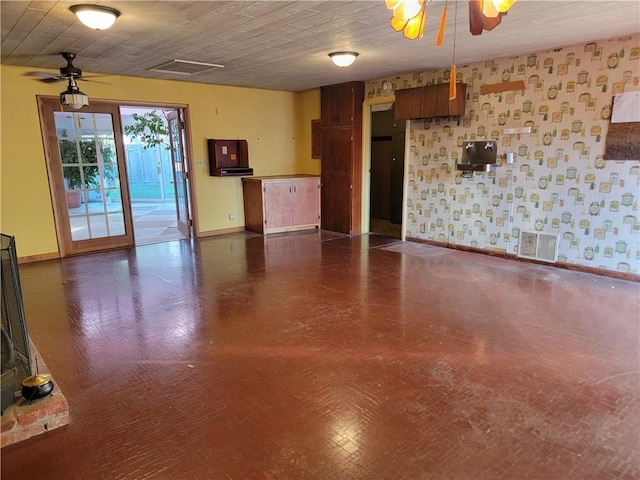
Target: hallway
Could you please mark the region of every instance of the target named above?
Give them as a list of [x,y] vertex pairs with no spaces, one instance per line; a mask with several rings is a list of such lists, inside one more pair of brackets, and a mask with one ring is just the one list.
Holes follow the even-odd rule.
[[636,478],[640,477],[639,428],[639,283],[401,241],[374,235],[353,236],[313,231],[264,237],[247,233],[155,244],[20,266],[29,333],[70,404],[71,424],[2,450],[2,480],[43,479],[190,479],[533,479]]

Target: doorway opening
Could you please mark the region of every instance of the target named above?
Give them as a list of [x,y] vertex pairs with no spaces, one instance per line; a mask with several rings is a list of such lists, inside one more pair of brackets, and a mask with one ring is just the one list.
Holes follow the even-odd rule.
[[[133,106],[109,100],[92,99],[91,105],[69,111],[63,110],[58,97],[37,95],[37,100],[60,256],[64,257],[77,254],[192,237],[197,227],[191,220],[195,205],[191,205],[188,150],[190,142],[188,105],[163,104],[155,106],[156,114],[162,118],[158,128],[152,127],[145,138],[144,130],[127,132],[122,123],[126,116],[126,125],[131,126],[140,121],[134,115],[142,118],[155,109],[147,105]],[[146,156],[153,155],[153,168],[145,167],[146,173],[136,172],[134,146],[125,154],[125,146],[147,143]],[[153,144],[160,147],[157,153],[148,147],[148,139],[154,139]],[[130,194],[130,174],[134,188]],[[145,161],[138,159],[140,168]],[[134,229],[134,213],[137,223]]]
[[371,110],[370,185],[369,232],[400,239],[402,238],[402,224],[405,138],[405,120],[394,120],[394,103],[373,105]]
[[123,139],[135,242],[136,246],[182,239],[189,237],[178,228],[178,204],[176,200],[178,189],[173,169],[174,162],[172,156],[174,150],[170,133],[169,119],[180,116],[180,110],[160,107],[120,106],[123,131]]

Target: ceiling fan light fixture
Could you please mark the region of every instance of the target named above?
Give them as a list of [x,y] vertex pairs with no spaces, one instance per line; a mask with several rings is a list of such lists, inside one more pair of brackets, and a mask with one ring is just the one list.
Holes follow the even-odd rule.
[[93,5],[81,4],[79,5],[74,5],[69,8],[84,25],[95,30],[104,30],[110,28],[114,23],[116,19],[120,16],[120,12],[117,10],[109,7],[98,5]]
[[420,13],[423,8],[431,0],[402,0],[392,7],[393,12],[393,16],[402,20],[409,20],[413,18]]
[[426,21],[426,3],[420,12],[408,21],[403,29],[403,33],[404,37],[408,39],[413,40],[419,39],[423,37]]
[[517,0],[492,0],[495,7],[498,11],[502,13],[506,13],[513,5]]
[[354,63],[359,54],[357,52],[349,51],[343,51],[339,52],[334,52],[329,54],[329,56],[335,65],[341,67],[345,67],[349,66]]
[[89,105],[89,99],[87,95],[81,92],[73,78],[69,78],[69,82],[66,90],[60,93],[60,103],[63,105],[77,110]]
[[512,6],[517,0],[481,0],[481,10],[483,15],[488,18],[496,18],[501,14],[505,14]]
[[394,1],[386,1],[386,7],[394,11],[393,12],[390,24],[393,29],[398,32],[402,31],[405,38],[412,40],[420,39],[423,36],[426,23],[427,6],[432,0],[398,0]]

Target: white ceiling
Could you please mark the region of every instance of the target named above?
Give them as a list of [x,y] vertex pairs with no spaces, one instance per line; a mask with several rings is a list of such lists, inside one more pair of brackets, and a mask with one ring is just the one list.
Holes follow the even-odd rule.
[[[433,46],[445,0],[433,0],[429,6],[425,37],[411,42],[389,28],[390,13],[383,0],[329,1],[98,1],[25,1],[1,0],[0,5],[1,31],[1,60],[3,64],[29,66],[37,70],[58,68],[66,65],[59,52],[66,51],[79,55],[74,64],[85,72],[159,78],[290,91],[300,91],[345,81],[377,79],[407,72],[419,72],[449,66],[452,61],[455,29],[455,61],[457,65],[633,34],[640,31],[640,0],[519,0],[494,30],[475,36],[469,34],[467,1],[448,0],[448,22],[443,47]],[[77,3],[97,3],[119,9],[122,14],[111,29],[99,32],[88,29],[78,22],[68,7]],[[148,71],[153,67],[173,59],[222,64],[226,67],[188,76]],[[334,67],[327,54],[339,50],[354,50],[361,53],[355,64],[347,68]]]

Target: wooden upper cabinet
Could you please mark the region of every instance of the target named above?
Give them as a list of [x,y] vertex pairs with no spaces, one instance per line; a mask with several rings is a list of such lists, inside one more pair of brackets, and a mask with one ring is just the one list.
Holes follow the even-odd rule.
[[421,118],[430,118],[449,115],[449,83],[445,84],[439,84],[431,86],[425,88],[423,93],[421,109]]
[[[449,111],[448,115],[455,116],[465,116],[466,99],[467,89],[467,85],[463,83],[456,83],[457,94],[454,100],[448,102],[448,107]],[[447,87],[447,99],[448,97],[448,85]]]
[[420,118],[421,114],[423,99],[423,87],[416,87],[418,88],[413,88],[398,90],[395,93],[395,105],[394,109],[395,113],[395,119],[409,119]]
[[348,83],[321,87],[321,116],[322,128],[346,126],[354,125],[357,121],[358,110],[361,110],[361,99],[357,106],[355,101],[363,96],[364,88],[362,82],[352,82]]
[[396,91],[395,114],[395,119],[406,119],[429,118],[448,116],[460,116],[465,114],[466,88],[466,84],[458,83],[456,87],[457,91],[456,99],[449,101],[449,83],[435,85],[406,89]]

